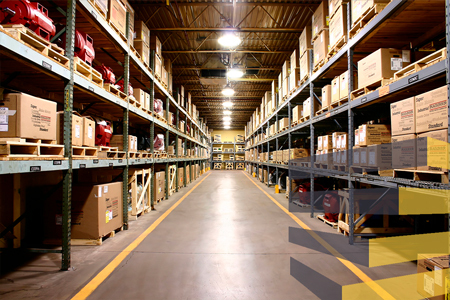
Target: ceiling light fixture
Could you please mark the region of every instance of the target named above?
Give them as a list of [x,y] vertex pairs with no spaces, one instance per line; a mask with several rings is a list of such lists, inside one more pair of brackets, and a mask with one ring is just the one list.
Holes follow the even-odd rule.
[[223,121],[231,121],[231,117],[227,116],[225,116],[224,118],[223,116]]
[[231,48],[235,48],[237,46],[241,43],[241,39],[236,35],[232,32],[228,32],[218,39],[219,44],[225,47]]
[[227,86],[222,90],[222,93],[223,95],[228,97],[234,95],[235,92],[234,91],[231,87]]
[[230,129],[230,126],[224,126],[225,129]]
[[230,69],[227,73],[228,78],[232,78],[230,79],[237,78],[241,78],[244,74],[244,72],[240,70],[236,69]]
[[222,123],[226,126],[232,125],[231,124],[231,122],[230,121],[226,121]]
[[229,108],[233,106],[233,103],[229,101],[225,102],[224,101],[223,106]]
[[230,115],[233,113],[231,111],[227,110],[226,109],[223,113],[225,114],[223,115]]

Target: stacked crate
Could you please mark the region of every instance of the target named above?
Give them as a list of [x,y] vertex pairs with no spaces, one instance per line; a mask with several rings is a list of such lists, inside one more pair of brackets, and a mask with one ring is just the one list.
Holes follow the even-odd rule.
[[310,52],[309,50],[313,49],[313,46],[311,42],[312,40],[312,30],[311,26],[305,26],[305,27],[299,39],[299,46],[300,66],[299,64],[300,72],[300,76],[299,78],[300,82],[304,82],[305,80],[309,78],[310,72]]
[[328,56],[330,57],[335,54],[346,44],[347,40],[347,6],[346,1],[342,0],[330,0],[329,3],[329,9],[328,9],[330,17],[329,26],[329,46]]
[[291,55],[290,60],[290,64],[289,85],[289,93],[293,93],[300,85],[300,55],[299,57],[300,52],[298,48],[296,49],[295,49]]
[[328,12],[328,4],[327,0],[324,0],[319,6],[316,10],[313,16],[312,21],[312,38],[313,42],[314,56],[313,60],[314,70],[318,69],[325,64],[327,58],[329,42]]
[[137,22],[136,20],[134,27],[136,31],[136,37],[134,41],[134,47],[139,55],[140,55],[142,60],[146,66],[150,66],[150,32],[148,28],[143,21],[138,20]]
[[151,34],[150,37],[150,51],[154,51],[155,52],[154,63],[154,73],[157,78],[161,81],[162,81],[163,71],[163,65],[162,48],[162,44],[157,35]]
[[281,98],[283,102],[286,100],[289,94],[290,89],[289,86],[289,76],[291,72],[291,65],[290,60],[286,60],[283,65],[282,68],[282,74],[281,72],[282,78],[282,98]]

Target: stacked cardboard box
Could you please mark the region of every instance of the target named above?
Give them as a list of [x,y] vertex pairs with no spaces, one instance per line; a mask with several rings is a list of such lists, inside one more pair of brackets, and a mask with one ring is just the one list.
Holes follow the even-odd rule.
[[[123,140],[124,139],[123,135],[113,135],[111,138],[110,143],[111,147],[118,147],[119,152],[120,151],[124,151],[124,147]],[[132,135],[128,135],[128,151],[131,152],[137,152],[137,137]]]
[[[334,47],[334,50],[338,50],[346,43],[347,33],[347,5],[341,3],[334,12],[330,19],[329,24],[329,38],[330,50],[333,50]],[[332,5],[331,2],[334,1],[330,1],[330,6]]]
[[353,25],[369,10],[375,5],[378,4],[384,5],[388,4],[391,0],[351,0],[351,10],[352,8],[351,15],[352,19],[351,20]]
[[291,72],[291,65],[290,60],[286,60],[283,65],[282,68],[282,99],[285,99],[288,95],[290,90],[289,85],[289,76]]
[[134,40],[134,47],[136,50],[140,55],[142,60],[148,65],[150,65],[150,32],[148,28],[143,21],[137,20],[135,23],[136,37]]
[[380,145],[389,144],[391,141],[391,135],[390,126],[382,124],[377,124],[373,125],[369,124],[362,124],[355,131],[355,145],[353,148],[353,166],[372,167],[386,170],[391,168],[389,160],[391,156],[390,152],[386,150],[390,148],[386,146],[378,146]]
[[289,92],[292,92],[299,87],[300,79],[300,58],[299,53],[300,55],[299,49],[295,49],[291,55],[290,60],[290,64],[289,85]]

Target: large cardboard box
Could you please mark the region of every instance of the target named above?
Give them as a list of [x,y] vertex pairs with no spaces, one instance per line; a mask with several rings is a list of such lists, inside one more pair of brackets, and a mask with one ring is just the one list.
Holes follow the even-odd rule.
[[422,133],[417,135],[417,170],[434,171],[442,171],[446,172],[449,164],[449,154],[448,137],[448,133],[447,129],[432,131]]
[[417,290],[420,295],[429,300],[446,300],[445,292],[446,293],[445,285],[448,277],[449,261],[449,256],[442,254],[418,254],[417,265]]
[[273,82],[272,80],[271,91],[271,98],[270,100],[272,101],[274,109],[276,105],[276,97],[278,90],[278,80],[274,80]]
[[95,147],[95,127],[96,125],[94,120],[90,117],[82,117],[83,119],[83,132],[82,145],[84,146],[91,147]]
[[[330,18],[329,27],[329,44],[332,49],[342,38],[347,37],[347,5],[344,4],[339,7],[334,15]],[[345,42],[345,40],[339,44],[343,45]]]
[[296,68],[297,69],[291,69],[291,72],[289,76],[289,91],[293,91],[294,90],[298,87],[299,87],[300,75],[300,69]]
[[352,10],[351,12],[352,20],[351,18],[352,24],[355,24],[362,15],[368,10],[376,4],[386,4],[390,2],[390,0],[351,0],[351,6]]
[[416,133],[426,132],[427,131],[438,130],[448,128],[448,100],[447,85],[439,88],[417,96],[415,97],[415,101]]
[[[350,165],[359,166],[360,164],[360,147],[358,146],[354,146],[352,150],[353,151],[352,155],[353,153],[353,163]],[[341,159],[342,161],[342,156]]]
[[142,40],[145,44],[149,46],[150,42],[150,31],[143,21],[137,20],[135,22],[135,28],[134,26],[136,36],[135,39],[135,43],[136,41],[137,40]]
[[162,81],[167,87],[168,85],[168,73],[164,66],[162,66]]
[[339,101],[340,99],[340,85],[339,87],[340,77],[338,76],[334,78],[331,83],[331,103],[334,103]]
[[330,18],[332,18],[335,13],[340,7],[343,3],[347,3],[349,1],[347,0],[330,0],[328,1],[329,7],[328,9]]
[[322,149],[323,145],[323,136],[318,136],[317,141],[317,148],[318,150],[322,150],[323,148]]
[[359,146],[366,146],[376,144],[382,144],[391,142],[391,136],[390,129],[389,125],[379,124],[371,125],[365,124],[359,126]]
[[340,147],[340,143],[338,148],[338,142],[340,142],[339,137],[341,135],[345,134],[345,132],[333,132],[332,135],[332,148],[335,149],[339,149]]
[[106,0],[95,0],[96,7],[100,9],[106,16],[108,12],[108,2],[110,1]]
[[365,166],[377,168],[381,170],[388,170],[392,169],[392,144],[380,144],[378,145],[371,145],[367,147],[367,165]]
[[161,58],[162,58],[162,45],[160,39],[155,34],[151,34],[150,37],[150,50],[154,50],[157,55]]
[[47,140],[57,140],[56,102],[46,100],[22,93],[11,93],[4,95],[3,101],[0,101],[0,137],[12,137]]
[[328,28],[328,2],[327,0],[323,0],[319,6],[314,13],[313,17],[312,18],[312,37],[313,39],[324,29]]
[[133,95],[138,103],[142,104],[144,108],[146,105],[146,100],[147,96],[149,99],[149,94],[145,91],[142,89],[138,88],[134,88],[133,91]]
[[308,157],[310,156],[310,152],[308,149],[302,148],[297,148],[293,149],[290,149],[290,158],[291,160],[301,158]]
[[360,147],[359,150],[360,161],[359,166],[366,167],[368,163],[368,151],[367,147]]
[[150,49],[148,43],[146,43],[142,40],[134,40],[134,47],[141,57],[144,62],[148,64],[146,65],[150,65]]
[[286,149],[282,150],[282,161],[286,163],[289,162],[290,156],[290,151],[289,149]]
[[319,111],[319,104],[316,99],[314,99],[313,104],[313,110],[314,110],[311,114],[311,99],[309,98],[303,102],[303,117],[307,117],[312,115],[313,116],[318,109]]
[[329,150],[333,149],[332,136],[333,135],[325,135],[323,136],[322,137],[322,150]]
[[124,0],[126,8],[126,10],[129,14],[129,33],[127,38],[131,41],[133,41],[135,32],[135,12],[133,8],[129,2],[125,0]]
[[337,146],[338,144],[338,149],[343,150],[348,150],[348,134],[345,133],[345,134],[340,135],[338,139]]
[[366,87],[379,81],[382,79],[388,79],[393,77],[394,73],[406,66],[410,63],[410,50],[401,50],[381,48],[368,56],[358,61],[358,88]]
[[302,81],[310,76],[310,52],[308,51],[309,52],[305,52],[303,56],[300,59],[300,81]]
[[165,197],[165,171],[154,172],[154,199],[156,200],[160,200]]
[[[348,69],[347,71],[340,75],[339,84],[339,95],[340,99],[348,98],[349,94],[349,75]],[[358,79],[357,74],[358,73],[354,72],[353,81],[353,86],[355,90],[358,85]]]
[[390,104],[391,112],[391,127],[393,136],[399,135],[410,134],[415,133],[415,99],[416,98],[412,97],[407,99]]
[[292,113],[292,122],[299,121],[302,116],[303,109],[303,105],[297,105],[297,106],[293,108]]
[[290,60],[287,60],[283,63],[282,68],[282,76],[283,80],[287,78],[288,78],[289,75],[291,70],[290,67]]
[[[83,137],[84,133],[83,128],[83,119],[80,115],[72,114],[72,145],[75,146],[82,146],[83,144]],[[57,143],[60,144],[64,144],[64,112],[58,112],[57,115]]]
[[[116,134],[112,136],[110,142],[111,147],[118,147],[119,152],[120,151],[124,151],[123,136],[122,134]],[[134,136],[130,135],[128,135],[128,151],[132,152],[136,152],[134,150],[135,139],[134,141]]]
[[281,118],[283,119],[279,120],[279,130],[283,129],[284,128],[289,126],[289,118]]
[[290,91],[289,88],[289,77],[288,77],[283,80],[283,85],[282,92],[283,98],[288,95],[289,91]]
[[324,108],[330,106],[332,98],[332,85],[327,85],[322,88],[322,108]]
[[295,49],[291,55],[290,58],[290,68],[292,73],[292,70],[300,68],[299,67],[299,58],[300,60],[299,50],[297,49]]
[[108,12],[107,19],[112,25],[124,35],[125,35],[126,31],[126,7],[118,0],[109,0]]
[[392,167],[395,169],[416,169],[416,134],[409,134],[405,135],[396,136],[392,137]]
[[313,48],[314,46],[314,67],[316,67],[321,61],[325,60],[328,53],[329,39],[329,34],[328,30],[323,30],[318,36],[314,43]]
[[313,49],[312,40],[312,30],[311,26],[305,26],[303,30],[299,39],[299,52],[301,58],[307,50]]
[[154,66],[155,70],[154,71],[157,76],[162,79],[162,63],[161,58],[157,55],[155,53]]

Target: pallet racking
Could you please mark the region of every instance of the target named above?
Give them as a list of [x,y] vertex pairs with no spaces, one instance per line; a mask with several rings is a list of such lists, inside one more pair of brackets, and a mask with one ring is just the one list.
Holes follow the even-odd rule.
[[[246,132],[247,150],[252,149],[268,151],[270,149],[279,150],[284,145],[290,150],[292,139],[297,136],[310,137],[311,162],[309,167],[300,167],[289,162],[289,166],[278,164],[250,161],[246,161],[248,167],[255,166],[257,171],[267,168],[276,168],[277,183],[279,170],[289,168],[289,178],[297,173],[310,178],[311,190],[310,197],[311,203],[315,203],[314,190],[314,177],[321,176],[347,181],[349,192],[349,243],[354,244],[354,228],[356,223],[354,219],[354,194],[355,184],[362,183],[397,190],[401,187],[415,187],[429,189],[449,189],[449,185],[444,183],[371,175],[324,169],[314,167],[314,145],[318,132],[323,132],[330,128],[348,132],[348,145],[354,145],[355,120],[361,120],[361,116],[373,113],[387,103],[403,99],[410,95],[416,95],[439,86],[446,86],[450,90],[450,66],[449,62],[450,22],[450,2],[446,0],[444,9],[444,2],[434,5],[418,1],[397,0],[391,2],[367,24],[352,36],[347,35],[347,43],[319,69],[313,73],[312,50],[308,50],[310,58],[310,75],[283,103],[277,94],[277,109],[251,132]],[[410,45],[410,35],[414,36],[413,47],[423,44],[436,31],[445,32],[446,36],[445,46],[446,58],[426,68],[408,74],[380,89],[371,91],[352,100],[351,93],[355,88],[352,75],[348,80],[348,101],[317,116],[314,116],[292,127],[292,108],[307,98],[320,100],[317,95],[322,87],[330,83],[333,77],[346,70],[351,74],[355,68],[355,60],[380,48],[401,48]],[[268,129],[271,124],[275,124],[277,134],[251,145],[251,140]],[[417,11],[422,11],[432,15],[445,14],[445,27],[439,20],[428,17],[425,21]],[[289,118],[289,129],[278,133],[278,120],[285,117]],[[347,4],[347,27],[351,29],[351,6]],[[347,167],[351,167],[352,151],[347,151]],[[314,217],[314,205],[311,205],[311,217]],[[312,100],[310,110],[314,112]]]
[[[18,90],[58,102],[64,107],[64,158],[52,160],[13,160],[0,162],[0,175],[13,174],[15,180],[14,213],[14,222],[0,233],[0,238],[10,231],[17,232],[19,237],[14,246],[20,247],[20,223],[26,216],[20,209],[20,195],[17,197],[17,188],[20,184],[20,173],[34,173],[36,177],[43,172],[58,171],[63,173],[62,225],[63,223],[62,246],[60,250],[38,249],[28,249],[34,252],[62,253],[61,270],[68,270],[71,265],[71,206],[72,184],[75,172],[80,169],[101,168],[119,168],[123,170],[123,222],[125,231],[128,226],[128,173],[129,167],[151,168],[152,178],[156,167],[165,168],[166,200],[169,195],[169,169],[172,164],[176,166],[176,183],[182,174],[186,187],[186,167],[188,167],[190,178],[194,178],[191,166],[197,164],[201,165],[200,170],[206,169],[208,157],[184,157],[182,153],[178,153],[178,141],[183,139],[184,149],[193,149],[197,147],[207,153],[210,147],[209,138],[204,124],[200,124],[177,103],[178,89],[172,94],[154,76],[154,54],[153,50],[150,69],[138,58],[129,40],[124,39],[101,15],[89,0],[67,0],[67,7],[59,7],[52,2],[52,11],[60,14],[59,17],[65,21],[66,25],[56,37],[66,34],[66,58],[70,61],[67,66],[60,63],[14,38],[0,27],[0,56],[4,62],[7,58],[10,63],[2,65],[3,70],[9,70],[0,87],[0,98],[5,89]],[[75,107],[85,111],[93,108],[122,121],[125,157],[120,159],[74,159],[72,151],[72,112]],[[96,49],[103,62],[115,66],[116,71],[123,72],[125,98],[111,93],[86,77],[77,72],[74,54],[74,43],[75,27],[89,33],[99,45]],[[168,146],[170,139],[175,140],[175,157],[167,158],[130,158],[128,140],[130,124],[137,125],[146,130],[150,139],[150,153],[155,153],[153,142],[156,132],[163,133],[165,138],[165,145]],[[145,112],[132,104],[127,96],[129,82],[148,91],[150,95],[150,105],[152,109],[156,93],[165,99],[166,120],[169,120],[169,110],[174,111],[176,116],[176,127],[171,126],[153,114]],[[191,136],[184,125],[184,132],[178,130],[181,119],[191,127]],[[130,16],[127,11],[126,20],[126,36],[128,36]],[[23,74],[32,74],[30,82],[24,82]],[[178,167],[183,167],[184,173],[179,174]],[[151,206],[155,200],[151,193]],[[179,187],[177,183],[174,190],[178,191]],[[193,138],[193,131],[199,140]],[[150,189],[153,190],[153,180]]]
[[[233,142],[212,142],[211,145],[211,155],[210,159],[211,169],[213,169],[214,163],[233,163],[233,169],[236,169],[236,163],[243,162],[245,161],[240,160],[236,160],[236,155],[245,155],[245,151],[236,152],[236,146],[239,145],[245,146],[245,142],[236,142],[235,138]],[[214,155],[216,154],[229,154],[234,155],[234,160],[214,160]],[[222,147],[222,151],[217,151],[213,151],[215,146],[224,146],[226,145],[233,146],[233,151],[223,151],[224,150]]]

